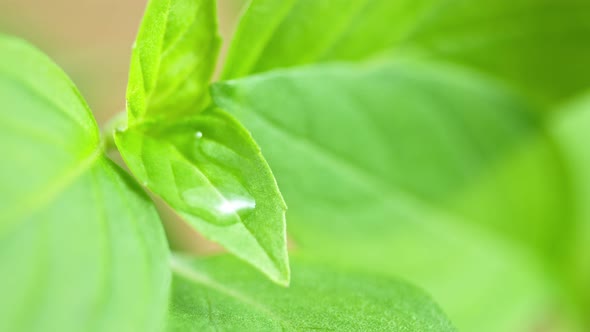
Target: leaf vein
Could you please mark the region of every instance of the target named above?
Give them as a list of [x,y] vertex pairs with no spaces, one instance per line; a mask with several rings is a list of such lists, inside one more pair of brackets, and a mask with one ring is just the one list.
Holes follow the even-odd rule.
[[249,306],[266,315],[281,324],[283,324],[289,327],[289,329],[293,330],[293,326],[291,322],[273,312],[268,308],[262,304],[252,299],[236,290],[218,283],[213,279],[208,276],[197,271],[192,267],[184,262],[179,258],[173,255],[170,259],[171,268],[173,272],[187,280],[207,287]]

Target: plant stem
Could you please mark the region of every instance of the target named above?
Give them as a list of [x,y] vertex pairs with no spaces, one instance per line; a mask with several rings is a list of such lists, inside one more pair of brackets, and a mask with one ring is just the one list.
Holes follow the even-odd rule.
[[120,112],[111,118],[102,129],[102,142],[105,152],[108,154],[114,151],[119,151],[116,145],[114,136],[117,131],[124,131],[127,127],[127,116],[126,112]]

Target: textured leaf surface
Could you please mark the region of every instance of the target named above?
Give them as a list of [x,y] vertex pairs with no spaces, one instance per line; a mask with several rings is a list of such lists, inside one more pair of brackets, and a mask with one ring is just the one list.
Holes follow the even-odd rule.
[[88,108],[74,86],[62,71],[38,51],[20,41],[0,36],[0,150],[4,158],[0,166],[0,273],[0,331],[157,331],[163,322],[169,287],[169,270],[167,266],[167,248],[157,214],[148,198],[115,166],[102,155],[96,125]]
[[162,198],[203,235],[221,244],[232,253],[254,265],[278,283],[288,284],[289,276],[285,228],[285,205],[271,173],[256,144],[245,130],[230,116],[219,110],[202,111],[209,102],[208,83],[214,68],[219,45],[214,0],[152,0],[148,6],[133,55],[128,93],[128,129],[117,134],[116,144],[134,175],[147,187]]
[[262,147],[289,206],[289,230],[302,255],[325,262],[357,267],[376,272],[400,275],[424,288],[436,298],[462,331],[518,331],[536,326],[538,318],[553,310],[556,294],[552,283],[554,263],[562,258],[571,226],[566,220],[568,195],[561,161],[530,107],[495,84],[477,75],[448,66],[408,61],[365,66],[329,65],[274,72],[216,85],[213,90],[214,100],[241,120]]
[[529,93],[541,102],[552,102],[576,93],[590,84],[590,4],[587,0],[487,0],[475,2],[467,0],[397,0],[253,0],[241,21],[231,46],[224,72],[224,78],[235,78],[279,68],[329,61],[353,61],[382,56],[388,51],[393,58],[403,53],[417,53],[427,57],[443,58],[450,61],[476,67],[510,82],[517,87]]
[[431,299],[415,288],[394,279],[370,277],[348,273],[344,274],[323,267],[297,262],[293,264],[294,278],[291,287],[284,289],[260,278],[254,271],[246,269],[225,257],[206,260],[192,260],[175,257],[173,261],[174,276],[168,331],[309,331],[313,330],[332,331],[407,331],[438,332],[455,331],[444,315]]
[[200,110],[207,102],[207,89],[209,80],[214,70],[220,43],[217,33],[216,10],[216,2],[212,0],[150,0],[133,50],[127,96],[129,119],[131,125],[160,118],[171,118]]
[[257,146],[244,128],[228,114],[218,109],[210,109],[191,117],[187,117],[181,121],[144,128],[132,128],[116,135],[116,140],[122,154],[131,170],[144,185],[161,197],[202,234],[221,244],[231,252],[254,265],[278,283],[287,284],[289,280],[289,271],[286,244],[285,217],[285,206],[273,176]]

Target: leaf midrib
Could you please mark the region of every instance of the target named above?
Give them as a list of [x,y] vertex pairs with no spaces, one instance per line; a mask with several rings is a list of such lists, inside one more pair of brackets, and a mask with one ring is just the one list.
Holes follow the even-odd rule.
[[287,327],[290,329],[294,329],[293,323],[276,314],[271,310],[262,304],[243,294],[236,290],[218,283],[213,279],[204,274],[201,273],[191,266],[182,261],[182,259],[174,255],[170,255],[170,265],[173,272],[177,275],[191,282],[205,286],[249,306],[266,315],[272,319],[278,321],[283,329]]
[[[248,232],[256,242],[266,255],[269,260],[273,264],[276,271],[280,276],[284,273],[280,269],[280,264],[278,264],[273,256],[269,250],[264,246],[262,244],[259,239],[255,236],[253,231],[249,228],[242,218],[237,212],[233,212],[233,214],[239,222]],[[226,202],[228,202],[226,198],[214,183],[212,183],[208,176],[183,153],[179,151],[175,145],[167,141],[165,144],[169,144],[179,157],[193,167],[197,171],[199,172],[213,190],[215,192]],[[151,139],[158,141],[158,138],[150,135],[148,131],[143,132],[143,134]],[[180,198],[180,192],[178,192],[178,186],[174,186],[177,191],[176,193]],[[193,213],[185,211],[181,212],[191,215],[195,215]],[[171,174],[176,178],[174,171],[171,169]],[[142,158],[142,163],[146,164],[145,162]],[[198,218],[206,220],[199,216],[198,216]],[[142,143],[142,150],[143,148],[143,141]]]
[[[294,133],[273,122],[263,115],[256,112],[248,112],[252,114],[278,133],[285,136],[293,142],[297,142],[307,150],[312,152],[312,154],[319,157],[336,168],[339,168],[359,179],[357,184],[364,184],[364,189],[368,189],[375,193],[375,197],[379,197],[384,201],[392,200],[403,203],[396,206],[399,208],[408,207],[402,211],[405,215],[410,216],[412,220],[419,222],[424,216],[437,216],[445,222],[449,222],[456,226],[466,227],[474,224],[468,222],[463,216],[452,214],[445,210],[432,205],[427,201],[406,190],[396,190],[390,182],[385,184],[380,179],[375,177],[372,172],[361,167],[325,147],[310,140],[303,136]],[[484,227],[472,227],[478,229],[498,240],[501,238]],[[440,232],[441,235],[446,234],[449,240],[453,240],[453,234],[444,232]],[[439,227],[438,230],[443,230],[443,227]],[[517,247],[523,247],[516,243]]]
[[34,194],[20,201],[13,209],[0,214],[0,234],[5,233],[10,229],[16,225],[18,221],[27,217],[51,203],[55,198],[95,164],[103,155],[102,145],[99,144],[90,154],[56,177],[40,189],[36,190]]

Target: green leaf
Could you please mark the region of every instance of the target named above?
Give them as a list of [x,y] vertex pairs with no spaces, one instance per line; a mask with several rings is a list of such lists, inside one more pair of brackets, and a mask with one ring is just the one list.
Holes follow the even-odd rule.
[[37,50],[18,40],[0,36],[0,148],[4,159],[0,165],[0,271],[2,278],[0,285],[0,331],[157,331],[163,323],[169,288],[168,251],[157,213],[148,198],[122,171],[103,156],[96,125],[89,109],[75,87],[62,71]]
[[224,71],[223,78],[234,78],[278,68],[295,66],[304,64],[337,60],[358,60],[380,53],[398,43],[431,8],[433,0],[312,0],[252,0],[241,20],[230,48]]
[[396,58],[401,54],[414,53],[476,67],[505,80],[536,98],[539,102],[552,103],[585,89],[590,83],[590,4],[587,0],[486,0],[477,2],[462,0],[437,1],[429,0],[252,0],[239,25],[230,49],[223,77],[235,78],[279,68],[335,61],[355,61],[384,56]]
[[172,266],[175,273],[168,325],[168,331],[295,331],[321,330],[326,331],[428,331],[437,332],[456,331],[439,308],[419,290],[395,279],[372,277],[350,273],[344,274],[316,265],[299,262],[293,265],[294,277],[291,287],[284,289],[260,279],[257,274],[245,269],[224,257],[205,260],[191,260],[173,256]]
[[569,282],[576,286],[576,290],[580,294],[581,308],[586,308],[581,311],[581,317],[585,317],[586,323],[590,326],[590,316],[588,310],[590,306],[590,207],[588,203],[590,199],[590,152],[586,144],[590,141],[590,94],[586,94],[561,107],[560,114],[552,119],[552,129],[560,148],[564,153],[566,164],[570,174],[571,184],[575,193],[573,201],[574,209],[574,217],[577,222],[572,233],[572,239],[567,243],[571,257],[568,261],[570,277]]
[[209,109],[195,116],[187,117],[180,121],[160,124],[150,127],[132,128],[117,134],[116,141],[125,160],[132,171],[145,186],[161,197],[187,221],[206,237],[221,244],[232,253],[252,264],[265,273],[273,280],[281,284],[289,284],[289,269],[286,245],[285,214],[286,208],[273,176],[258,148],[247,131],[231,116],[219,109]]
[[585,0],[487,0],[476,3],[462,0],[444,1],[436,12],[418,26],[407,39],[404,48],[416,48],[433,57],[464,64],[501,78],[530,95],[540,103],[555,103],[585,90],[590,84],[590,2]]
[[221,39],[217,36],[216,4],[215,0],[150,0],[143,19],[133,50],[127,94],[127,106],[130,126],[147,121],[152,122],[160,118],[171,118],[178,117],[198,111],[208,103],[208,84],[214,70]]
[[560,279],[555,267],[564,256],[563,248],[572,229],[567,221],[569,193],[561,160],[532,108],[494,82],[452,66],[404,60],[396,62],[365,65],[327,65],[273,72],[215,85],[212,93],[216,103],[236,116],[253,135],[262,148],[289,206],[289,231],[301,255],[321,262],[359,268],[374,272],[399,275],[423,287],[436,298],[460,329],[466,331],[509,331],[525,329],[538,324],[537,320],[557,308],[571,299],[553,285]]
[[255,143],[247,132],[230,116],[217,109],[202,111],[209,104],[208,83],[214,68],[220,41],[218,37],[215,8],[216,2],[212,0],[151,0],[142,23],[133,54],[128,92],[128,129],[116,134],[116,144],[132,172],[144,185],[162,198],[194,227],[208,238],[221,244],[232,253],[254,265],[278,283],[289,284],[289,273],[285,228],[285,206],[273,176]]

